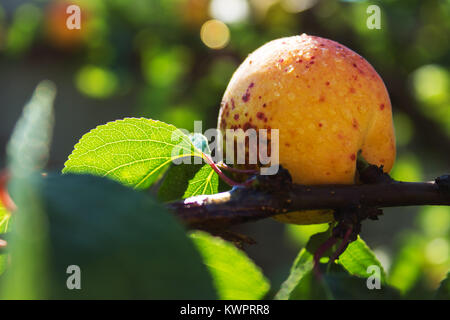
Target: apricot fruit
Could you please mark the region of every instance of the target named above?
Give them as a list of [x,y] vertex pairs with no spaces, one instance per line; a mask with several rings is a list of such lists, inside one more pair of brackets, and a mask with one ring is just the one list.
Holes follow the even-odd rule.
[[[279,130],[279,163],[290,172],[294,183],[314,185],[321,184],[354,184],[355,180],[357,153],[361,151],[365,161],[383,167],[384,172],[390,172],[394,162],[396,151],[390,99],[383,81],[371,65],[361,56],[337,42],[319,37],[303,35],[278,39],[267,43],[249,55],[235,72],[224,94],[218,118],[218,126],[225,135],[225,129],[251,128],[258,129]],[[333,220],[332,210],[309,210],[275,216],[278,221],[299,224],[308,224],[329,222]]]

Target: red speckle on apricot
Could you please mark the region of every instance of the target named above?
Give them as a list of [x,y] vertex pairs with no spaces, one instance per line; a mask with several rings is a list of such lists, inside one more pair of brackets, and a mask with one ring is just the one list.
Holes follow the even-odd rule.
[[261,120],[264,119],[265,116],[264,113],[260,112],[257,112],[256,117],[257,115],[257,118]]
[[245,93],[242,97],[242,99],[244,102],[248,102],[250,98],[250,89],[254,87],[254,83],[252,81],[248,87]]
[[247,122],[243,125],[243,130],[245,131],[253,127],[251,123]]

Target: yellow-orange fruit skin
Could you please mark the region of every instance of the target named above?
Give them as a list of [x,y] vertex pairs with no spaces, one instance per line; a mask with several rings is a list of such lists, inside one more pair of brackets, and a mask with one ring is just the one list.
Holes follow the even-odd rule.
[[[395,160],[395,138],[390,99],[383,81],[371,65],[362,57],[339,43],[327,39],[304,35],[278,39],[266,44],[250,54],[234,74],[225,92],[219,114],[218,125],[224,134],[226,129],[247,128],[279,130],[279,163],[290,171],[294,183],[305,184],[350,184],[355,182],[356,160],[358,151],[362,149],[362,156],[370,163],[384,166],[385,172],[389,172]],[[301,224],[321,223],[333,220],[332,211],[318,210],[299,212],[277,216],[277,219],[287,222]]]

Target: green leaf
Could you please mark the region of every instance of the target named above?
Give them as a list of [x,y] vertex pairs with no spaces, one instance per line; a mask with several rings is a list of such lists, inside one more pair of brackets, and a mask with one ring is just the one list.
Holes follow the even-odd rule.
[[313,266],[313,257],[314,253],[320,245],[330,237],[331,233],[331,228],[329,227],[327,231],[315,234],[311,237],[305,247],[299,253],[291,268],[289,276],[282,285],[278,293],[276,294],[275,299],[282,300],[297,300],[317,298],[325,295],[317,285],[313,285],[315,280],[312,272]]
[[[158,191],[158,198],[163,201],[171,201],[204,194],[214,194],[218,192],[219,182],[219,178],[210,165],[197,164],[194,162],[191,164],[186,164],[172,165],[169,169],[167,174],[161,186]],[[194,147],[206,155],[209,155],[211,152],[209,148],[208,141],[206,137],[199,133],[195,133],[188,136]]]
[[282,300],[327,299],[337,300],[342,299],[397,299],[400,297],[398,292],[394,289],[382,283],[380,289],[370,289],[368,288],[366,279],[350,275],[341,265],[333,265],[331,270],[323,273],[323,278],[319,281],[314,275],[312,271],[313,265],[313,255],[304,248],[300,253],[295,262],[289,277],[283,284],[275,298]]
[[172,201],[203,194],[214,194],[218,192],[219,178],[210,165],[182,164],[178,165],[172,165],[169,169],[167,174],[161,186],[158,191],[158,198],[162,201]]
[[447,277],[441,282],[440,286],[436,292],[435,297],[435,299],[444,300],[450,300],[450,271],[447,275]]
[[211,272],[220,299],[230,300],[239,299],[254,300],[263,298],[268,291],[270,287],[269,283],[260,270],[247,256],[245,253],[238,249],[232,244],[203,232],[196,232],[191,234],[191,238],[194,242],[203,257],[204,262]]
[[313,267],[313,255],[304,248],[300,252],[295,261],[292,267],[288,278],[282,285],[278,293],[276,294],[275,299],[280,300],[296,300],[306,298],[308,294],[307,290],[303,290],[303,289],[309,288],[308,282],[311,275],[311,271]]
[[[313,274],[313,256],[318,247],[327,240],[330,235],[330,230],[313,235],[308,242],[305,248],[301,250],[294,263],[288,278],[282,285],[275,298],[280,300],[315,299],[329,299],[360,298],[375,299],[379,298],[398,297],[396,290],[386,286],[386,276],[381,265],[374,255],[367,246],[360,238],[350,244],[344,253],[339,257],[338,264],[332,264],[328,270],[322,266],[323,277],[322,281],[318,281]],[[379,266],[381,274],[381,290],[369,290],[365,279],[373,274],[367,274],[367,268],[372,265]],[[325,252],[324,257],[328,257],[336,248]],[[351,290],[355,290],[353,294]]]
[[386,275],[384,270],[381,264],[378,260],[375,255],[362,239],[359,236],[358,239],[349,244],[346,250],[339,256],[338,263],[344,267],[351,275],[355,275],[364,278],[368,278],[371,274],[366,272],[370,266],[376,266],[380,268],[381,274],[381,282],[386,284]]
[[188,164],[182,164],[176,165],[172,164],[169,168],[166,175],[159,188],[158,193],[158,199],[161,201],[166,202],[178,200],[183,199],[185,192],[189,186],[189,181],[193,179],[196,174],[204,165]]
[[197,149],[182,131],[171,125],[162,122],[149,119],[126,118],[100,126],[83,136],[65,164],[64,173],[86,173],[110,178],[137,189],[145,189],[155,182],[174,160],[193,156],[202,157],[201,151]]
[[210,165],[206,164],[201,168],[189,182],[188,187],[184,194],[183,198],[185,198],[200,195],[214,194],[218,192],[219,178],[218,174],[212,169]]
[[[42,181],[42,193],[48,227],[48,271],[47,294],[39,298],[63,299],[216,299],[211,277],[192,241],[187,236],[184,229],[166,209],[144,193],[136,191],[110,180],[93,176],[68,174],[62,176],[50,175]],[[66,284],[69,275],[65,272],[70,265],[78,265],[81,270],[81,290],[68,290]],[[13,285],[21,286],[20,278]],[[31,259],[37,258],[37,254],[31,254]]]
[[328,299],[337,300],[389,300],[400,299],[400,295],[398,291],[382,283],[379,289],[374,288],[370,290],[367,284],[368,280],[350,275],[343,269],[339,270],[340,266],[336,266],[335,271],[323,276],[322,286],[326,289]]

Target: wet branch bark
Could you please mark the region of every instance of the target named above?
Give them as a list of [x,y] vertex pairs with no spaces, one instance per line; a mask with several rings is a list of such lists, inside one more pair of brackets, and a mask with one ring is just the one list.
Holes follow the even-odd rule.
[[168,207],[173,211],[175,215],[185,223],[188,228],[208,230],[226,229],[230,226],[263,219],[276,215],[299,210],[318,209],[373,208],[379,208],[405,206],[436,205],[450,205],[450,179],[448,175],[437,178],[432,182],[415,183],[395,181],[389,178],[382,181],[353,185],[321,185],[309,186],[292,184],[288,181],[269,181],[276,178],[262,178],[267,180],[262,182],[256,178],[256,182],[252,188],[235,188],[230,191],[212,195],[197,196],[179,201],[168,203]]

